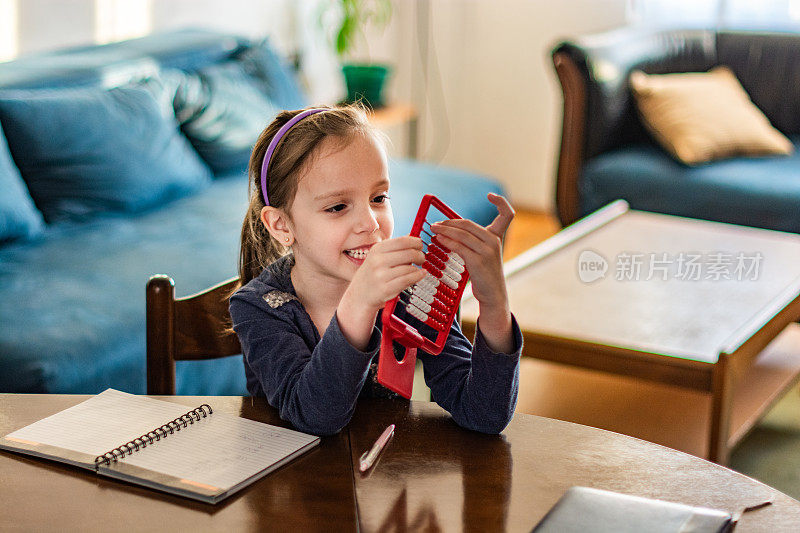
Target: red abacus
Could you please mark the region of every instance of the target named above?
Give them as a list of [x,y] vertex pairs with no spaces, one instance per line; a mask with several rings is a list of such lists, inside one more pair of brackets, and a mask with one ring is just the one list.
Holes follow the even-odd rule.
[[[423,280],[404,291],[386,304],[382,313],[382,337],[377,376],[379,383],[407,398],[411,397],[417,348],[434,355],[438,355],[442,351],[458,308],[469,274],[465,267],[463,259],[440,243],[430,231],[429,213],[432,206],[448,219],[462,218],[434,195],[424,195],[410,234],[412,236],[421,237],[425,245],[425,261],[422,266],[428,273]],[[395,356],[394,343],[402,345],[406,350],[401,361]],[[396,315],[397,310],[405,311],[407,317],[403,319]],[[423,334],[420,329],[427,329]]]

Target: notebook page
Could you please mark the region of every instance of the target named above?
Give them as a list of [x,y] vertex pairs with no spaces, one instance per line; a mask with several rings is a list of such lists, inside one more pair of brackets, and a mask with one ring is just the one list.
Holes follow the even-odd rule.
[[146,449],[126,457],[121,462],[193,482],[220,488],[226,490],[267,468],[303,447],[315,441],[318,437],[222,413],[214,412],[210,417],[201,420],[180,433],[163,438]]
[[81,403],[11,433],[5,437],[30,441],[97,456],[140,436],[189,411],[191,407],[184,405],[134,395],[111,389],[107,390]]

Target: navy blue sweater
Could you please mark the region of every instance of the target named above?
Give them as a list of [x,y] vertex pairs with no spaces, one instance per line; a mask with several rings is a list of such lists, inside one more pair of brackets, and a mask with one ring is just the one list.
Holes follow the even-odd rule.
[[[339,432],[351,419],[359,396],[395,395],[374,381],[381,336],[379,315],[366,351],[357,350],[343,337],[335,314],[321,339],[309,315],[297,298],[289,275],[295,259],[290,255],[278,260],[234,294],[230,301],[230,313],[243,350],[248,391],[255,396],[262,396],[299,430],[318,435],[329,435]],[[511,420],[516,404],[519,379],[519,359],[522,347],[522,337],[517,322],[513,318],[514,352],[510,354],[492,353],[478,330],[474,349],[457,324],[453,324],[443,351],[437,357],[419,350],[416,357],[422,362],[425,380],[431,391],[432,399],[449,412],[455,421],[463,427],[486,433],[500,433]]]

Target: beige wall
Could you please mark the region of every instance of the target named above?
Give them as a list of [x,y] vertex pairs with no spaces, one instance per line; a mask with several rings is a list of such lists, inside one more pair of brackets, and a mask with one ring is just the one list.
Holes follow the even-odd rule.
[[[467,168],[497,177],[505,184],[515,204],[538,209],[551,209],[561,114],[561,93],[552,68],[549,52],[558,39],[625,25],[625,0],[563,0],[559,2],[536,0],[430,0],[431,46],[429,50],[429,74],[426,91],[418,88],[423,79],[418,59],[409,76],[396,80],[398,97],[412,98],[423,111],[422,157],[445,164]],[[414,14],[407,14],[409,3],[397,2],[403,4],[398,22],[409,25],[409,31],[396,31],[399,50],[406,53],[415,47]]]
[[[108,32],[109,28],[99,28],[106,13],[106,23],[117,24],[118,37],[123,38],[155,31],[189,26],[213,28],[249,36],[271,35],[283,49],[293,48],[297,24],[294,15],[298,1],[292,0],[32,0],[0,0],[0,15],[11,14],[17,18],[15,52],[21,54],[95,42]],[[113,15],[116,11],[123,20],[115,20]],[[4,20],[1,28],[10,23]]]
[[[538,0],[394,0],[394,13],[391,26],[383,33],[369,32],[369,47],[361,46],[355,58],[388,61],[396,66],[389,88],[393,99],[414,102],[421,114],[420,157],[428,161],[459,167],[494,176],[503,182],[516,206],[547,210],[553,209],[554,179],[561,118],[561,94],[548,53],[556,42],[570,36],[622,26],[626,23],[626,0],[563,0],[557,3]],[[318,102],[342,94],[341,81],[336,70],[324,69],[330,55],[320,45],[310,50],[309,59],[314,64],[309,76],[310,89]],[[427,77],[423,68],[425,55],[422,23],[428,16],[430,33],[427,49]],[[402,131],[393,131],[391,136],[396,145],[395,155],[405,152],[405,138]]]

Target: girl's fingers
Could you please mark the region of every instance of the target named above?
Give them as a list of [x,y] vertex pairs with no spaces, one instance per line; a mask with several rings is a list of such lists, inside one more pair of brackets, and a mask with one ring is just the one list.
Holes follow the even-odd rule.
[[491,193],[489,193],[487,197],[490,202],[496,206],[498,210],[498,216],[485,228],[498,237],[502,238],[514,217],[515,211],[507,200],[502,196]]
[[419,237],[405,236],[390,239],[381,242],[375,245],[379,250],[386,252],[408,249],[423,250],[423,242]]
[[486,229],[473,221],[466,219],[450,219],[434,223],[431,227],[435,231],[441,228],[457,228],[470,233],[482,240],[486,240],[488,238],[486,234],[487,233]]
[[442,245],[461,256],[467,264],[467,268],[469,269],[472,262],[473,257],[479,256],[480,254],[465,245],[461,242],[451,238],[441,233],[437,235],[437,237]]
[[395,296],[405,289],[422,280],[427,275],[427,271],[414,267],[401,267],[411,269],[410,271],[405,271],[391,281],[387,287],[389,289],[391,294]]
[[389,270],[390,276],[386,278],[386,283],[394,283],[398,279],[409,275],[424,274],[424,270],[418,267],[410,265],[404,265],[395,267]]
[[382,253],[381,263],[391,268],[400,265],[408,265],[412,263],[417,264],[422,264],[425,260],[425,255],[421,249],[401,249]]
[[497,237],[488,233],[485,229],[470,221],[463,220],[461,221],[449,221],[458,223],[454,224],[443,224],[433,226],[434,232],[438,235],[444,236],[454,241],[461,243],[475,253],[479,253],[488,246],[493,246],[492,240],[497,241]]

